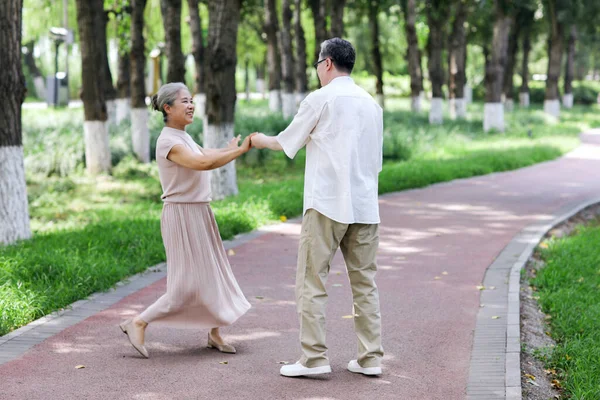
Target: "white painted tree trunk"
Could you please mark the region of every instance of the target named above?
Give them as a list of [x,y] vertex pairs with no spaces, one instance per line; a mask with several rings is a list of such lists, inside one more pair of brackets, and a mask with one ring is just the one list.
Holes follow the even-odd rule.
[[110,126],[115,125],[116,121],[116,100],[107,100],[106,102],[107,114],[107,122],[108,126]]
[[376,100],[379,105],[383,108],[384,108],[384,95],[382,94],[376,94]]
[[204,93],[199,93],[195,95],[194,94],[194,99],[195,107],[194,116],[201,119],[204,119],[205,115],[206,103],[206,94]]
[[504,103],[504,108],[506,112],[512,112],[514,109],[514,101],[511,99],[506,99]]
[[560,118],[560,101],[557,99],[553,100],[545,100],[544,103],[544,112],[550,116],[557,119]]
[[429,116],[429,120],[430,124],[443,124],[443,98],[431,98],[431,106]]
[[5,146],[0,148],[0,244],[11,244],[18,240],[31,238],[31,234],[29,222],[28,204],[26,183],[24,170],[23,151],[22,146]]
[[116,102],[116,118],[115,122],[118,126],[123,120],[125,120],[130,117],[130,99],[128,98],[123,98],[121,99],[117,99]]
[[[212,171],[211,183],[212,193],[212,200],[218,200],[233,195],[237,195],[238,191],[235,164],[235,160],[228,164]],[[234,137],[234,125],[230,123],[228,124],[214,125],[208,124],[205,119],[204,128],[204,147],[209,148],[222,148],[226,146],[229,141]]]
[[46,90],[44,78],[42,76],[38,76],[34,78],[34,85],[36,92],[37,97],[41,99],[45,99],[46,97]]
[[563,96],[563,107],[569,109],[570,109],[573,107],[574,101],[573,94],[571,93],[565,93]]
[[302,101],[306,98],[307,94],[308,93],[300,92],[295,92],[295,96],[296,106],[298,108]]
[[425,91],[421,91],[419,95],[419,96],[421,100],[421,102],[425,101],[427,99],[427,95]]
[[297,109],[296,106],[296,102],[294,93],[287,93],[283,92],[281,96],[282,96],[282,107],[283,117],[285,118],[289,118],[293,117],[296,113]]
[[520,92],[519,94],[520,106],[526,108],[530,106],[530,98],[529,93],[525,92]]
[[469,84],[465,84],[464,89],[464,98],[466,102],[467,105],[472,103],[472,96],[473,98],[472,92],[473,94],[472,88]]
[[134,153],[140,162],[145,163],[150,162],[150,135],[148,125],[149,114],[147,108],[135,108],[131,110],[131,123],[132,145]]
[[420,112],[422,108],[421,107],[421,101],[422,97],[420,96],[412,96],[411,99],[411,110],[414,112]]
[[265,97],[265,80],[263,79],[257,79],[256,82],[256,91],[261,94],[264,99]]
[[282,110],[281,91],[279,90],[273,90],[269,92],[269,108],[271,112],[281,112]]
[[466,110],[467,106],[465,98],[455,98],[449,100],[449,108],[450,118],[453,119],[461,118],[462,119],[466,118]]
[[501,102],[499,103],[485,103],[484,108],[484,131],[487,132],[493,129],[504,132],[505,128],[504,121],[504,106]]
[[104,121],[84,121],[85,152],[86,160],[86,169],[89,174],[94,175],[102,173],[108,173],[111,168],[111,157],[109,145],[109,139],[107,123]]

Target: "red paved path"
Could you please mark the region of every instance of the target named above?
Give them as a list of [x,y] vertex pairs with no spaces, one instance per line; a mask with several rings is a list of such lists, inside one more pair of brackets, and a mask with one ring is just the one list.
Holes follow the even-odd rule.
[[[147,360],[140,358],[116,325],[124,317],[140,311],[161,295],[166,285],[163,280],[124,299],[119,303],[43,342],[18,359],[0,366],[0,399],[445,399],[464,399],[475,319],[479,306],[479,292],[476,288],[489,265],[510,240],[525,226],[544,219],[565,205],[600,196],[600,145],[586,144],[563,159],[512,172],[481,177],[385,196],[380,201],[382,218],[378,281],[382,305],[385,351],[384,374],[380,379],[353,375],[345,370],[346,362],[355,357],[356,346],[351,319],[341,318],[351,313],[350,289],[341,258],[336,258],[329,278],[328,339],[333,373],[321,378],[288,379],[278,376],[279,361],[295,361],[299,355],[293,289],[299,225],[287,223],[274,232],[262,236],[236,248],[231,263],[240,284],[254,308],[236,324],[224,330],[225,335],[238,348],[238,355],[225,355],[205,348],[207,332],[150,327],[147,333],[147,346],[152,358]],[[600,143],[597,135],[584,135],[584,141]],[[86,369],[74,369],[81,363]]]

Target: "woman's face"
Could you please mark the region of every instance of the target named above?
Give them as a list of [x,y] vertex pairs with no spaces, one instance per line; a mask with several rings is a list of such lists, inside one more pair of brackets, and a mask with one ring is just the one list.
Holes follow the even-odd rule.
[[192,123],[193,119],[195,106],[193,102],[193,98],[188,90],[183,89],[179,91],[178,96],[174,103],[170,106],[166,104],[165,109],[168,115],[168,122],[175,124],[188,125]]

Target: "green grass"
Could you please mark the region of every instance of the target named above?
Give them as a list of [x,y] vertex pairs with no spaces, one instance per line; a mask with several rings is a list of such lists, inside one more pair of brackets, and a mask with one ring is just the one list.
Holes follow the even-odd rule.
[[[105,290],[127,277],[165,259],[159,226],[161,190],[155,163],[141,165],[132,159],[127,122],[111,129],[111,150],[115,167],[112,175],[93,179],[83,175],[82,110],[25,110],[23,124],[29,202],[33,239],[0,249],[0,335],[95,292]],[[441,126],[429,126],[426,113],[410,113],[408,100],[388,100],[385,116],[384,167],[380,177],[380,193],[420,187],[438,182],[519,168],[558,157],[578,145],[577,133],[590,127],[600,126],[600,114],[597,107],[578,107],[564,112],[560,124],[548,124],[541,109],[519,110],[507,115],[507,133],[482,133],[482,104],[471,105],[468,119],[464,121],[447,121]],[[222,237],[226,239],[277,220],[282,216],[291,217],[302,214],[304,152],[292,163],[280,153],[253,150],[237,163],[239,195],[212,204]],[[256,130],[276,135],[289,122],[266,111],[266,101],[247,103],[241,101],[236,118],[236,131],[244,135]],[[156,114],[149,125],[154,142],[161,128],[160,116]],[[202,141],[202,124],[197,120],[188,130],[198,141]]]
[[537,271],[537,275],[531,282],[537,289],[539,297],[538,301],[545,313],[551,316],[549,321],[551,334],[556,343],[555,347],[541,353],[540,357],[545,361],[547,367],[558,371],[558,377],[564,388],[564,397],[575,399],[600,399],[600,321],[600,253],[597,248],[600,241],[600,221],[596,221],[593,225],[580,228],[576,235],[550,242],[547,249],[541,249],[541,255],[547,266]]

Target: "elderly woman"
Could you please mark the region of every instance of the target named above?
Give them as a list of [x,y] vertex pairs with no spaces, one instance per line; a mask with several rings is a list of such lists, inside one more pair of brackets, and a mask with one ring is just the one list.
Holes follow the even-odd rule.
[[225,149],[208,149],[199,147],[185,130],[185,126],[193,122],[194,106],[190,92],[183,83],[170,83],[162,86],[152,100],[153,109],[162,112],[166,124],[157,140],[156,157],[163,194],[162,199],[164,203],[161,219],[161,231],[166,253],[168,272],[166,293],[139,315],[120,324],[122,331],[127,334],[132,345],[145,357],[149,356],[144,344],[145,328],[151,323],[163,323],[175,327],[203,329],[212,328],[208,336],[208,346],[227,353],[236,353],[235,348],[224,342],[219,333],[219,327],[231,325],[250,308],[231,270],[211,207],[210,170],[220,168],[251,149],[250,135],[239,146],[240,137],[234,138]]

